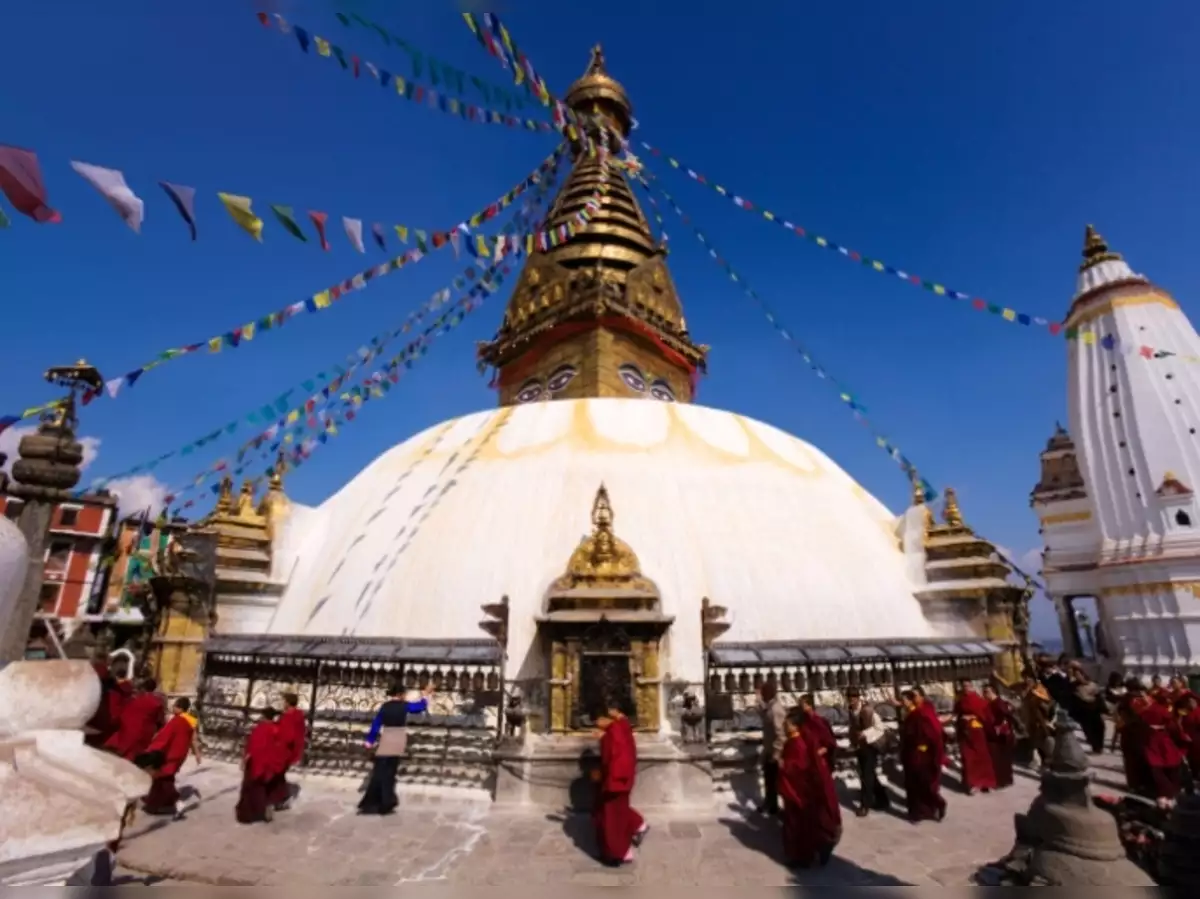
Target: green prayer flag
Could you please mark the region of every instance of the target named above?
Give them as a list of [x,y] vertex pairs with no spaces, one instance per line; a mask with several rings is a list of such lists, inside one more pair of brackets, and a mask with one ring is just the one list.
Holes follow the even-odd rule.
[[350,26],[350,19],[344,13],[340,12],[335,12],[335,15],[342,24],[346,26]]
[[280,205],[271,205],[270,208],[282,226],[293,236],[302,241],[307,243],[308,239],[303,232],[296,221],[292,207]]
[[8,228],[11,222],[3,210],[4,209],[0,209],[0,229]]
[[331,45],[331,50],[344,70],[347,70],[349,67],[345,57],[344,52],[338,45]]

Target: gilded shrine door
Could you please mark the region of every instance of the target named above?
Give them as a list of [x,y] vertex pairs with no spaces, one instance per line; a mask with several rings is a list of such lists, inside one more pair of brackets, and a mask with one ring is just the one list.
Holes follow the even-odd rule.
[[578,676],[572,706],[574,712],[572,726],[576,729],[587,729],[594,725],[594,717],[604,703],[613,702],[637,725],[637,703],[634,688],[635,676],[631,642],[623,630],[606,620],[602,620],[586,631],[581,637],[578,653]]

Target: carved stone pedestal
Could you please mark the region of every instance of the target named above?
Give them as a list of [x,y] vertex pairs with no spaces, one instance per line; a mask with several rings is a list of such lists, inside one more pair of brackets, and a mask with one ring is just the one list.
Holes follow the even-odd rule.
[[29,661],[9,664],[0,671],[0,886],[64,885],[73,874],[91,863],[97,852],[119,837],[126,809],[149,790],[150,776],[122,759],[84,745],[82,727],[98,707],[102,688],[91,664],[81,661]]
[[[594,738],[582,735],[531,735],[523,745],[502,745],[493,754],[496,763],[495,800],[497,805],[583,811],[590,809],[595,787],[589,774],[598,763],[598,743]],[[667,737],[637,734],[638,760],[637,779],[632,798],[634,806],[643,809],[661,808],[711,811],[714,803],[711,758],[706,746],[682,746]]]

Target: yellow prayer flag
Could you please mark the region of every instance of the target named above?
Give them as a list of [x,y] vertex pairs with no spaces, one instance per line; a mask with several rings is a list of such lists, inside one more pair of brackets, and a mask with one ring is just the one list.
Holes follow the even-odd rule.
[[727,191],[723,186],[719,185],[714,185],[714,189],[721,195],[723,196],[727,195]]
[[476,246],[478,255],[488,259],[491,255],[486,239],[481,235],[476,235]]
[[669,164],[674,168],[679,168],[680,164],[675,158],[668,157]]
[[884,271],[884,266],[881,262],[877,261],[872,261],[873,268],[877,271]]
[[1082,333],[1080,336],[1084,344],[1094,344],[1096,341],[1096,336],[1095,332],[1088,331]]
[[314,304],[320,309],[326,308],[331,305],[332,300],[331,300],[330,290],[325,290],[313,295]]
[[567,130],[568,136],[570,140],[574,141],[578,139],[578,133],[576,129],[573,124],[568,124]]
[[299,410],[294,409],[289,412],[286,420],[287,424],[291,424],[299,419]]
[[405,79],[401,76],[397,75],[395,78],[395,86],[397,93],[402,96],[406,96],[406,84]]
[[1010,321],[1015,321],[1016,317],[1016,313],[1015,310],[1006,308],[1002,310],[1002,316],[1005,320]]
[[319,55],[325,57],[331,57],[331,46],[328,41],[314,34],[313,39]]
[[478,34],[478,29],[472,14],[468,12],[464,12],[462,15],[467,25],[473,33]]
[[408,244],[408,237],[409,229],[405,226],[395,224],[394,229],[402,243]]
[[772,212],[764,210],[763,213],[763,217],[770,221],[775,221],[775,216]]
[[252,340],[255,334],[256,324],[252,322],[242,326],[242,339],[246,341]]
[[222,347],[223,341],[223,337],[213,337],[208,342],[208,346],[210,353],[219,353]]
[[525,237],[525,250],[526,254],[532,254],[534,247],[534,238],[533,234],[527,234]]
[[939,284],[933,284],[933,293],[940,295],[945,295],[945,287]]
[[332,436],[337,435],[338,432],[335,424],[331,420],[329,424],[325,431]]
[[220,192],[218,197],[233,220],[256,240],[261,242],[264,222],[255,215],[251,208],[252,200],[247,197]]
[[824,238],[818,236],[815,240],[818,245],[823,247],[827,246],[828,241]]
[[289,444],[293,442],[293,435],[289,433],[284,436],[284,442]]

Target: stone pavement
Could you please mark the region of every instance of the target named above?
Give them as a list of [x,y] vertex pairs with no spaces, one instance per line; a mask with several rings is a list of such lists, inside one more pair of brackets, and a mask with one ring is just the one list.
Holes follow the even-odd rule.
[[[716,801],[711,815],[683,817],[643,809],[652,829],[635,864],[614,871],[595,861],[590,822],[586,816],[502,811],[462,793],[448,796],[401,790],[402,810],[387,818],[356,816],[357,782],[316,777],[300,778],[302,789],[292,808],[269,824],[237,825],[233,814],[241,773],[229,766],[207,762],[201,769],[185,770],[180,782],[196,787],[202,796],[181,822],[139,816],[118,857],[126,882],[165,880],[226,885],[393,885],[418,882],[500,885],[536,884],[718,886],[767,885],[965,885],[977,867],[1006,855],[1013,843],[1013,814],[1027,809],[1037,790],[1037,779],[1020,770],[1013,788],[970,798],[958,792],[957,774],[946,772],[949,811],[945,822],[914,825],[894,815],[880,812],[860,820],[844,807],[844,836],[829,867],[821,871],[792,873],[781,863],[777,825],[752,813],[746,803]],[[1119,761],[1107,755],[1093,758],[1096,792],[1114,792],[1122,779]]]

